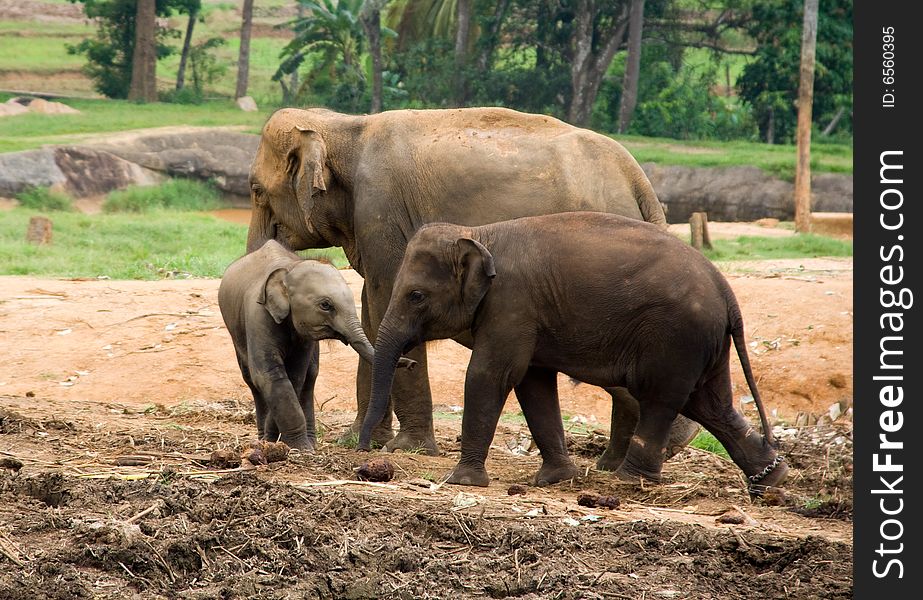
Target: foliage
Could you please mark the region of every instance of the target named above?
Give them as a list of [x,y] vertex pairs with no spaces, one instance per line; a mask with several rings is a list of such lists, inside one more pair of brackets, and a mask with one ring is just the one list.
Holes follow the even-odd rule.
[[[308,64],[308,71],[303,83],[297,93],[297,101],[324,104],[336,110],[348,112],[358,112],[364,105],[366,90],[366,75],[362,60],[366,47],[366,38],[360,16],[364,0],[321,0],[300,2],[307,11],[305,16],[294,19],[287,24],[294,32],[294,38],[281,52],[282,61],[273,77],[274,82]],[[384,27],[381,32],[387,36],[397,35]]]
[[103,204],[103,211],[109,213],[126,212],[143,213],[155,210],[194,211],[214,210],[221,205],[218,191],[211,185],[198,181],[187,179],[172,179],[158,186],[134,186],[121,190],[110,192]]
[[[741,97],[751,106],[763,139],[768,141],[771,122],[773,142],[790,142],[794,137],[797,121],[797,101],[800,73],[800,61],[803,8],[803,0],[781,0],[777,2],[755,4],[747,31],[757,43],[756,59],[745,67],[737,83]],[[852,0],[829,0],[819,4],[813,108],[813,123],[823,126],[830,122],[836,112],[842,108],[850,116],[852,111],[852,36]],[[851,116],[844,117],[842,127],[851,130]]]
[[16,198],[19,202],[20,206],[33,210],[46,211],[72,211],[73,209],[71,198],[65,194],[57,192],[45,187],[30,187],[16,195]]
[[[86,55],[88,61],[84,67],[85,74],[94,81],[95,89],[109,98],[126,98],[130,87],[135,34],[136,0],[69,0],[75,3],[83,3],[87,17],[97,21],[97,37],[85,39],[78,44],[68,46],[68,53]],[[156,0],[156,16],[163,17],[170,16],[174,10],[185,10],[201,0]],[[156,34],[157,58],[164,58],[175,50],[165,40],[179,36],[178,31],[160,28]]]
[[[632,134],[680,139],[756,139],[756,127],[748,112],[734,100],[717,96],[711,89],[717,77],[717,65],[713,62],[697,65],[688,64],[683,59],[684,51],[661,44],[648,44],[642,49],[641,71],[644,75],[639,82],[638,102],[629,130]],[[624,53],[614,61],[608,76],[603,83],[593,120],[594,126],[607,130],[616,130],[625,58]]]

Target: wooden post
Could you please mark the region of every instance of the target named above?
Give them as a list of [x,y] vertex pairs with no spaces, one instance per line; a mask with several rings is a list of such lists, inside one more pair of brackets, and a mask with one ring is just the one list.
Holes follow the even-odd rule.
[[46,217],[40,216],[33,216],[30,219],[27,229],[26,236],[26,240],[31,243],[38,245],[42,245],[51,244],[52,240],[52,221]]
[[815,56],[818,14],[818,0],[804,0],[804,14],[798,107],[797,136],[797,161],[795,179],[795,229],[799,232],[811,232],[811,186],[810,153]]
[[691,245],[700,251],[704,248],[709,249],[713,248],[708,231],[707,220],[707,213],[703,212],[694,212],[690,217],[689,221],[691,228]]

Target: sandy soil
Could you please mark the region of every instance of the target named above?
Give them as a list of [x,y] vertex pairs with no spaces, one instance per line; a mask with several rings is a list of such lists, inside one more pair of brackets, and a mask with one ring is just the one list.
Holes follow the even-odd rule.
[[[585,476],[544,490],[526,486],[539,463],[514,399],[509,402],[487,464],[494,481],[486,490],[435,485],[457,460],[462,386],[468,351],[451,341],[430,345],[437,437],[445,455],[391,454],[397,473],[389,488],[333,481],[355,479],[354,468],[369,457],[333,443],[354,416],[356,355],[338,343],[324,343],[317,392],[322,442],[316,454],[291,453],[288,460],[247,471],[215,469],[208,455],[217,448],[237,448],[254,436],[252,402],[240,377],[216,304],[217,280],[191,280],[150,282],[0,278],[0,332],[4,341],[0,379],[0,577],[0,598],[33,598],[37,588],[48,598],[122,598],[127,587],[140,597],[266,597],[435,598],[488,597],[635,598],[849,597],[852,587],[852,427],[846,417],[807,426],[833,406],[846,410],[852,403],[852,272],[850,260],[817,259],[736,264],[729,278],[743,308],[754,369],[792,469],[785,495],[751,503],[737,467],[711,453],[688,448],[668,463],[661,486],[624,484],[593,468],[608,431],[609,396],[590,386],[560,381],[571,449]],[[616,510],[578,506],[576,497],[582,492],[618,496],[622,505]],[[732,361],[736,397],[749,395],[736,361]],[[361,281],[352,271],[343,271],[357,295]],[[753,403],[741,402],[741,409],[756,423]],[[506,494],[512,484],[523,485],[524,496]]]

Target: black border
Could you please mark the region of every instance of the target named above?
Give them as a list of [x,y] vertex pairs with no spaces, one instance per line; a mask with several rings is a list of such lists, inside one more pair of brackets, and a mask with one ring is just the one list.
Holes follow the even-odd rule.
[[[919,82],[923,52],[923,31],[914,16],[921,6],[915,2],[874,2],[862,0],[854,5],[854,276],[854,484],[854,598],[923,598],[923,578],[920,493],[923,476],[921,449],[916,440],[923,439],[920,378],[923,367],[918,349],[921,340],[917,304],[923,301],[923,295],[918,295],[923,262],[919,239],[923,234],[920,218],[920,148],[923,143],[919,136],[923,96]],[[879,476],[884,475],[893,482],[894,474],[873,472],[873,455],[879,451],[880,417],[887,409],[878,398],[883,382],[872,379],[879,374],[880,344],[883,335],[903,335],[899,348],[893,340],[888,347],[905,352],[899,357],[905,368],[888,374],[902,373],[903,401],[897,408],[904,418],[902,429],[887,436],[904,443],[903,450],[891,451],[893,463],[903,464],[903,480],[894,487],[902,489],[903,510],[892,518],[900,520],[903,530],[900,539],[889,543],[881,538],[880,527],[885,519],[878,501],[885,497],[872,491],[881,488]],[[899,186],[904,199],[901,209],[905,223],[900,230],[888,231],[881,226],[880,194],[893,186],[880,183],[880,154],[886,151],[903,151],[903,155],[889,160],[903,162],[903,181]],[[883,29],[894,27],[895,81],[889,85],[882,80]],[[883,309],[880,300],[881,288],[896,290],[903,286],[915,293],[911,309]],[[879,324],[882,312],[903,311],[904,327],[901,333],[891,334]],[[905,279],[895,287],[882,285],[881,268],[887,264],[903,266]],[[897,565],[887,570],[888,576],[879,579],[873,572],[873,561],[879,559],[878,568],[883,571],[889,557],[902,561],[903,577],[899,579]],[[883,556],[876,554],[880,543],[897,548],[903,542],[902,553]],[[897,262],[898,252],[887,262],[881,259],[882,247],[886,257],[894,245],[903,246],[903,262]],[[894,107],[884,107],[882,100],[888,89],[893,89]],[[886,507],[893,510],[897,505],[897,495],[890,495]],[[899,528],[891,522],[885,532],[894,536]]]

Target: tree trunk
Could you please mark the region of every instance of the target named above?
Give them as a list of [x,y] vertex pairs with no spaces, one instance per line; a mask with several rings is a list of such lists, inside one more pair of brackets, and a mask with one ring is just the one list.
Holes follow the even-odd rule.
[[619,114],[618,133],[625,133],[629,126],[637,101],[641,53],[641,46],[645,0],[632,0],[630,13],[627,63],[624,78]]
[[242,10],[242,24],[240,38],[240,45],[238,63],[238,72],[235,98],[239,98],[247,95],[249,70],[250,41],[252,26],[253,0],[244,0]]
[[[627,15],[627,4],[623,6],[619,16],[605,31],[595,32],[594,23],[597,19],[599,9],[595,0],[577,0],[571,42],[572,49],[571,82],[572,93],[567,113],[569,123],[583,127],[588,123],[601,81],[615,53],[623,41],[628,24]],[[598,50],[594,53],[593,46],[594,32],[600,41]]]
[[799,91],[797,131],[797,162],[795,178],[795,227],[797,232],[809,232],[811,228],[811,188],[810,153],[815,55],[818,14],[818,0],[805,0]]
[[477,69],[479,73],[486,73],[490,64],[492,56],[498,44],[499,32],[510,5],[510,0],[498,0],[488,31],[481,37],[482,41],[482,46],[477,59]]
[[456,9],[457,26],[455,44],[455,80],[454,84],[455,94],[455,106],[462,106],[466,105],[468,91],[466,71],[468,45],[472,5],[472,0],[457,0]]
[[192,9],[189,14],[187,26],[182,50],[178,69],[176,85],[176,90],[182,90],[185,84],[185,72],[191,46],[191,41],[195,23],[197,18],[198,10]]
[[838,124],[840,120],[845,113],[845,107],[840,107],[835,115],[825,129],[821,133],[822,136],[829,136],[834,130]]
[[707,212],[693,212],[689,219],[691,230],[691,245],[700,251],[704,248],[709,249],[713,248],[708,230]]
[[381,25],[380,12],[383,2],[368,1],[365,6],[361,19],[369,45],[369,51],[372,61],[372,92],[370,113],[377,113],[382,111],[382,69],[381,36]]
[[127,99],[143,102],[157,102],[156,77],[156,0],[138,0],[135,27],[135,41],[132,58],[132,75]]

